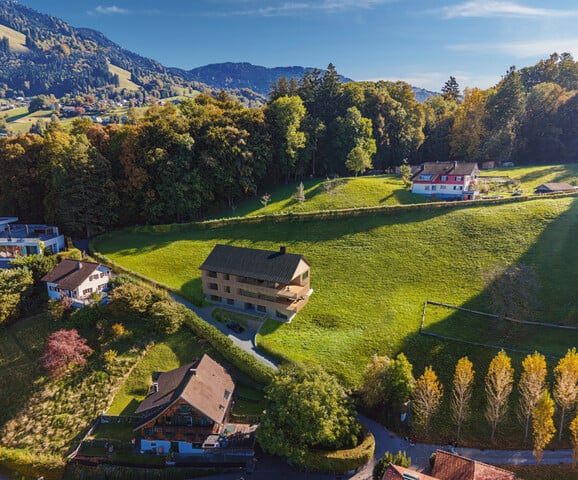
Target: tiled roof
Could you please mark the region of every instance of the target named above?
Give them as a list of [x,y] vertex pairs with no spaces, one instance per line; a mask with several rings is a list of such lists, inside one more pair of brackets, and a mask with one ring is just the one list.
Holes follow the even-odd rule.
[[423,168],[412,176],[412,180],[417,178],[421,175],[432,175],[432,181],[439,175],[449,175],[464,176],[473,175],[478,169],[477,163],[440,162],[429,162],[422,165]]
[[58,287],[64,290],[73,290],[79,286],[102,265],[92,262],[88,262],[70,259],[64,259],[40,280],[51,283],[56,283]]
[[288,284],[294,278],[295,272],[301,260],[307,262],[302,255],[283,253],[279,251],[272,251],[217,244],[201,266],[201,270],[213,271],[247,277],[261,280]]
[[436,453],[434,466],[432,474],[440,480],[515,480],[515,474],[494,466],[473,460],[448,452],[439,449]]
[[179,398],[183,399],[188,403],[207,417],[217,423],[222,424],[230,402],[235,385],[232,378],[224,367],[223,367],[206,354],[197,362],[191,363],[170,371],[162,373],[155,379],[158,386],[157,391],[153,390],[140,404],[134,413],[145,413],[154,409],[155,415],[146,419],[146,423],[154,419]]
[[436,478],[407,468],[406,468],[391,464],[389,464],[382,479],[383,480],[407,480],[411,479],[422,480],[440,480]]

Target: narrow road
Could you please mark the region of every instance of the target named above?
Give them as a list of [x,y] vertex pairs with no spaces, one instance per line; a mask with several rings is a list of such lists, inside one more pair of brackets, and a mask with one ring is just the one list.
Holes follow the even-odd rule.
[[278,370],[278,362],[262,353],[257,347],[255,339],[258,332],[247,328],[242,333],[238,334],[227,328],[225,324],[219,322],[212,317],[212,312],[217,307],[211,306],[200,308],[185,299],[174,293],[170,292],[171,297],[176,301],[180,303],[198,315],[202,319],[216,328],[232,340],[235,345],[254,356],[257,360],[275,370]]
[[[388,451],[394,453],[400,451],[405,451],[412,461],[412,468],[421,471],[429,467],[429,459],[432,453],[439,449],[446,449],[447,445],[441,445],[417,443],[412,446],[405,439],[390,431],[380,424],[360,414],[359,421],[374,434],[376,442],[375,454],[372,460],[356,473],[343,477],[353,480],[371,480],[374,464]],[[228,337],[238,346],[255,357],[264,364],[276,370],[279,363],[268,357],[258,350],[255,343],[256,331],[247,329],[242,334],[236,334],[212,317],[213,306],[201,308],[194,305],[176,294],[170,293],[174,299],[194,312],[201,318],[215,327]],[[468,458],[495,465],[535,465],[535,460],[531,450],[501,450],[462,448],[457,448],[456,453]],[[573,451],[569,449],[562,450],[545,450],[541,464],[572,464]],[[276,475],[278,479],[330,479],[335,477],[322,474],[315,475],[295,471],[282,463],[277,463],[274,468],[284,471],[285,476]],[[259,470],[259,464],[257,464],[255,480],[262,478]],[[222,476],[223,479],[235,478],[235,474]],[[264,462],[261,467],[264,471],[268,462]]]

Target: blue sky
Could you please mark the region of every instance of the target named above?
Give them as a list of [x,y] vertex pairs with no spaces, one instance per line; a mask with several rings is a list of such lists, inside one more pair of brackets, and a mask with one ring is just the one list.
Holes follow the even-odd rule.
[[537,1],[533,0],[508,1],[490,0],[454,1],[446,0],[133,0],[19,0],[42,12],[60,17],[74,26],[97,29],[123,47],[159,61],[165,65],[188,69],[211,63],[244,61],[269,67],[298,65],[325,68],[331,61],[340,73],[355,80],[405,80],[413,85],[439,91],[450,75],[455,76],[461,86],[488,88],[495,84],[512,64],[519,68],[533,64],[555,52],[571,52],[578,60],[578,3],[570,0]]

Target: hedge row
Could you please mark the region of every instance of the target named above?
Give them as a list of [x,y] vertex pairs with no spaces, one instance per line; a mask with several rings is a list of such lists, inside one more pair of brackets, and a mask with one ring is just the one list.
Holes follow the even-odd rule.
[[0,446],[0,464],[9,470],[28,477],[35,478],[43,476],[45,480],[60,480],[64,474],[65,464],[61,457],[43,454],[36,454],[27,450],[19,449],[12,449]]
[[193,468],[180,468],[176,467],[155,469],[102,464],[95,467],[83,465],[79,463],[71,463],[66,469],[64,480],[75,480],[79,479],[88,480],[138,480],[142,479],[153,480],[182,480],[210,475],[219,471],[216,469],[201,470]]
[[337,473],[345,473],[356,469],[368,463],[374,455],[375,445],[375,438],[367,429],[363,428],[362,431],[363,438],[359,445],[353,449],[330,451],[309,451],[306,455],[302,464],[302,467],[308,470]]
[[[130,233],[180,233],[211,229],[236,224],[257,224],[266,222],[299,221],[304,221],[346,217],[374,215],[390,215],[405,211],[414,211],[437,208],[449,209],[458,208],[469,208],[487,205],[496,205],[532,201],[537,199],[566,197],[578,195],[578,192],[563,192],[559,193],[498,198],[475,201],[447,201],[429,202],[417,204],[387,205],[368,207],[359,207],[343,209],[292,213],[294,212],[244,217],[235,217],[180,224],[168,224],[128,227],[119,231]],[[105,238],[112,234],[103,234]]]
[[185,325],[191,329],[196,335],[207,340],[224,358],[237,368],[247,374],[258,383],[265,385],[271,382],[274,371],[269,367],[263,364],[252,355],[235,345],[231,339],[224,335],[216,328],[200,318],[192,311],[183,306],[185,313]]

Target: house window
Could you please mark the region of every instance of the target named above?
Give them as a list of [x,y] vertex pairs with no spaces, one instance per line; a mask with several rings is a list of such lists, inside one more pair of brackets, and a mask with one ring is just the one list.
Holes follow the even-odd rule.
[[434,191],[438,188],[437,187],[436,185],[432,185],[432,191]]
[[217,272],[213,271],[209,271],[208,274],[209,277],[212,278],[217,278]]
[[232,299],[227,299],[227,304],[230,305],[235,305],[235,301]]
[[230,396],[230,393],[232,393],[227,390],[224,391],[224,396],[225,400],[228,400]]
[[461,186],[458,187],[459,190],[463,190],[463,187]]
[[257,305],[257,311],[262,312],[266,312],[266,307],[261,305]]
[[209,285],[209,289],[214,290],[218,290],[218,285],[215,283],[210,283]]
[[287,320],[288,318],[287,314],[284,313],[277,310],[276,313],[276,317],[280,319]]
[[440,190],[444,190],[448,187],[446,185],[440,185]]
[[463,177],[461,176],[456,176],[456,181],[462,181],[463,179]]
[[424,189],[425,191],[429,191],[430,190],[430,186],[429,185],[425,185]]
[[165,416],[164,419],[164,424],[167,425],[171,425],[172,423],[172,417],[170,416]]
[[225,286],[224,289],[225,293],[231,293],[231,289],[230,286]]
[[248,310],[253,310],[255,309],[255,305],[251,303],[247,302],[245,302],[245,309]]
[[222,300],[220,296],[215,295],[211,295],[210,297],[211,301],[220,302],[222,301],[220,300]]
[[448,176],[441,176],[441,181],[446,181],[448,180]]
[[93,289],[92,288],[88,288],[83,290],[83,295],[91,294],[93,291]]
[[100,278],[102,278],[107,274],[105,272],[101,272],[100,274]]
[[49,286],[49,290],[55,292],[59,291],[57,290],[59,289],[55,286],[51,286],[53,285]]
[[224,279],[226,280],[230,280],[230,275],[226,273],[224,274],[223,275]]
[[309,276],[309,270],[308,270],[302,274],[302,280],[306,280]]

